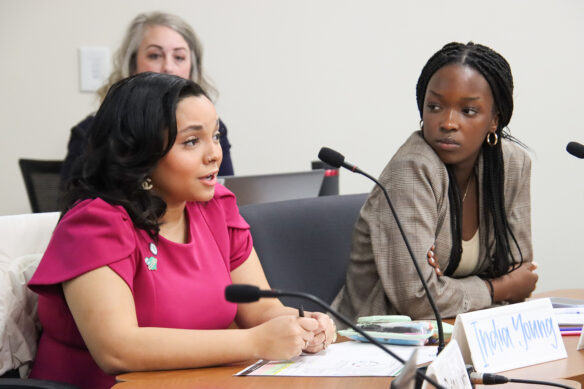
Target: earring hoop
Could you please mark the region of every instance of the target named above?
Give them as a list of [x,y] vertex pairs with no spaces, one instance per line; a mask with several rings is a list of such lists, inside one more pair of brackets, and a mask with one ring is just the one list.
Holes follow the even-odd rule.
[[487,137],[486,138],[486,142],[489,146],[494,147],[498,142],[498,135],[495,131],[494,133],[488,133]]
[[423,120],[420,120],[419,125],[421,131],[423,131],[423,127],[424,123]]
[[141,189],[147,191],[151,190],[153,187],[152,181],[151,178],[147,177],[142,183],[141,185]]

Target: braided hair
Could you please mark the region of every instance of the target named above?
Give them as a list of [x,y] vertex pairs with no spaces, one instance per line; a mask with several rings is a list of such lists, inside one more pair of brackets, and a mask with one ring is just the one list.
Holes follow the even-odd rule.
[[[494,110],[498,115],[498,125],[495,134],[502,139],[507,139],[522,144],[509,134],[506,128],[511,118],[513,109],[513,79],[509,63],[498,53],[486,46],[470,42],[465,44],[454,42],[445,45],[430,58],[422,70],[416,86],[416,95],[419,112],[422,118],[425,94],[428,84],[434,73],[443,67],[452,64],[459,64],[472,67],[484,77],[490,86],[494,102]],[[507,220],[504,201],[504,163],[501,141],[492,147],[485,142],[482,146],[483,164],[483,202],[487,232],[492,224],[494,229],[495,251],[485,277],[496,278],[518,268],[523,262],[521,251]],[[445,271],[445,275],[452,275],[460,263],[462,248],[462,203],[459,189],[452,168],[447,164],[449,179],[448,195],[451,208],[452,247],[449,264]],[[520,260],[516,262],[510,247],[510,239],[512,239],[519,252]]]

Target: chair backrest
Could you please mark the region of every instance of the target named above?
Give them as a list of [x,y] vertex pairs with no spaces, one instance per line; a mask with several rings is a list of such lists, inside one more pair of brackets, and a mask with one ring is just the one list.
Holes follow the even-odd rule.
[[20,369],[21,375],[25,375],[35,355],[38,338],[39,325],[36,313],[37,297],[26,285],[32,276],[48,244],[59,217],[59,212],[17,215],[0,216],[0,376],[6,372],[15,369]]
[[[310,293],[330,304],[345,282],[346,272],[349,259],[353,229],[361,208],[367,198],[367,194],[329,196],[249,205],[240,207],[241,214],[250,225],[255,247],[271,287],[291,291]],[[320,306],[294,298],[281,298],[286,305],[297,307],[302,305],[309,310],[324,311]]]
[[31,208],[33,213],[59,211],[58,200],[60,192],[60,173],[63,161],[59,160],[43,160],[19,159],[19,164],[26,188]]

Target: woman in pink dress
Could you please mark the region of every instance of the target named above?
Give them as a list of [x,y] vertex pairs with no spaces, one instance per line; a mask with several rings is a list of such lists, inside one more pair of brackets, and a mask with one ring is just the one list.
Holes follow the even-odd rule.
[[335,329],[331,319],[325,314],[308,312],[301,318],[296,310],[282,305],[277,299],[264,299],[254,303],[238,305],[224,301],[224,288],[232,283],[253,284],[265,289],[269,286],[253,246],[248,225],[239,214],[234,195],[216,181],[222,157],[218,117],[213,105],[202,89],[192,81],[167,74],[141,73],[113,85],[97,113],[89,137],[88,149],[73,176],[66,198],[66,208],[42,260],[29,286],[40,295],[38,309],[43,331],[31,377],[66,382],[83,387],[111,387],[120,372],[201,367],[251,359],[288,359],[303,352],[320,352],[334,339]]

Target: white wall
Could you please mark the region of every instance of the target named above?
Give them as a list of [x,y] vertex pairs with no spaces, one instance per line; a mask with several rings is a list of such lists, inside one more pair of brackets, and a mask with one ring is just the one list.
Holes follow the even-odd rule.
[[[516,108],[510,127],[514,135],[526,143],[534,152],[533,180],[533,231],[536,259],[540,265],[539,290],[584,286],[581,280],[583,251],[578,244],[584,228],[578,223],[584,215],[584,182],[579,179],[584,163],[564,152],[568,140],[584,141],[583,126],[578,117],[583,103],[584,75],[584,3],[580,0],[493,0],[486,2],[454,1],[284,0],[176,0],[156,1],[0,0],[0,172],[1,182],[0,214],[29,213],[29,206],[17,163],[19,157],[63,159],[70,128],[97,106],[93,95],[79,92],[77,51],[80,46],[108,46],[115,51],[129,21],[139,12],[158,9],[179,14],[193,25],[205,46],[205,66],[221,93],[217,106],[221,116],[228,126],[235,168],[238,174],[265,173],[308,169],[321,146],[326,145],[338,149],[368,172],[377,176],[396,149],[418,125],[414,83],[426,59],[446,42],[471,40],[494,47],[510,61],[515,77]],[[371,186],[364,178],[341,173],[341,193],[367,192]]]

